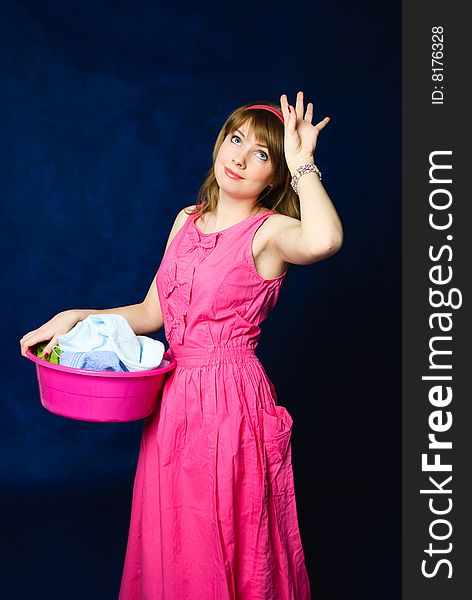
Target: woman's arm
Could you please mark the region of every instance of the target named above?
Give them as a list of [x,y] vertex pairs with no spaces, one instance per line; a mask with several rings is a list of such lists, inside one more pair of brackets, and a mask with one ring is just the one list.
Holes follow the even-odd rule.
[[[155,333],[163,327],[163,317],[158,295],[156,282],[154,277],[151,283],[145,299],[140,303],[116,308],[100,310],[84,309],[77,309],[73,312],[77,318],[77,322],[84,319],[91,314],[96,314],[113,313],[122,315],[128,322],[136,335],[145,335],[151,333]],[[164,254],[177,233],[183,225],[187,217],[183,208],[178,214],[171,229],[167,242]]]
[[[72,309],[68,311],[74,318],[76,323],[93,314],[104,314],[108,313],[119,314],[125,318],[136,335],[144,335],[157,332],[163,327],[163,318],[157,293],[152,293],[151,288],[147,295],[148,301],[146,306],[144,302],[126,306],[108,309]],[[156,287],[154,279],[151,287]]]
[[[50,340],[43,351],[43,356],[49,354],[58,341],[58,336],[68,332],[78,322],[93,314],[102,314],[109,313],[120,314],[126,319],[136,335],[144,335],[157,332],[163,327],[163,317],[158,296],[156,282],[154,277],[145,298],[141,303],[109,309],[70,309],[57,314],[50,320],[35,330],[28,333],[20,340],[21,354],[25,356],[29,348],[40,342]],[[186,221],[187,216],[183,208],[177,215],[168,238],[164,254],[175,236]]]
[[[343,241],[343,231],[341,222],[333,204],[316,173],[308,172],[298,177],[298,190],[300,205],[301,221],[287,217],[274,220],[274,229],[271,233],[269,243],[274,252],[285,262],[296,264],[309,264],[328,257],[339,250]],[[319,133],[330,120],[328,116],[316,125],[312,125],[313,111],[313,103],[309,103],[304,116],[303,92],[299,91],[297,95],[295,107],[291,107],[285,94],[281,96],[281,107],[284,118],[284,151],[288,168],[292,176],[300,165],[307,164],[314,164],[314,154]]]
[[316,174],[311,172],[301,176],[298,183],[301,217],[301,222],[297,219],[283,215],[272,216],[272,226],[267,244],[280,259],[288,263],[301,265],[314,263],[333,255],[341,248],[343,240],[343,231],[340,219],[324,187]]

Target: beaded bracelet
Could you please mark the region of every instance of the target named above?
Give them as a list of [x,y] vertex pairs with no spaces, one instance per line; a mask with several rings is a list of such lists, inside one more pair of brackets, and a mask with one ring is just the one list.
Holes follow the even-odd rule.
[[305,164],[298,167],[293,175],[290,183],[295,193],[298,194],[298,181],[301,176],[306,173],[311,172],[315,172],[318,176],[321,182],[321,173],[317,166],[309,162],[309,164]]

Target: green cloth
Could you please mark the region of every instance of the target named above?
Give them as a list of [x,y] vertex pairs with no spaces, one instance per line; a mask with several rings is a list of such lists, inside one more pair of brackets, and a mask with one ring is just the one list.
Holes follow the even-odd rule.
[[43,351],[46,346],[49,342],[43,342],[35,346],[33,353],[39,358],[55,364],[59,364],[59,356],[57,356],[61,354],[61,349],[57,345],[51,352],[48,357],[45,358],[43,355]]

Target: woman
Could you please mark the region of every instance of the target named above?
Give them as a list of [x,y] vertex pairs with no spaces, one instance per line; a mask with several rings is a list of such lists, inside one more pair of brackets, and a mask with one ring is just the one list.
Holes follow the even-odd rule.
[[298,92],[295,108],[289,105],[286,95],[281,95],[281,111],[274,105],[244,105],[230,114],[215,143],[212,167],[200,190],[197,204],[181,210],[174,222],[160,267],[143,303],[113,309],[65,311],[21,339],[22,353],[39,341],[50,340],[42,354],[51,352],[59,336],[90,314],[109,312],[124,315],[137,335],[155,332],[163,327],[178,366],[165,380],[159,408],[145,421],[135,481],[129,536],[119,600],[306,600],[311,596],[298,527],[290,445],[292,417],[278,402],[275,390],[255,352],[261,331],[259,326],[275,305],[289,264],[311,264],[335,253],[342,245],[342,227],[334,206],[324,188],[313,158],[318,135],[330,118],[313,125],[313,103],[304,112],[303,93]]

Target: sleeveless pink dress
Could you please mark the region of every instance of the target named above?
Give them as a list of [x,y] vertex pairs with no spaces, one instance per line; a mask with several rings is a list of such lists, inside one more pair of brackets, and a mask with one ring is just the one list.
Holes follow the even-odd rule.
[[134,487],[130,528],[119,600],[309,600],[311,596],[298,524],[291,455],[292,418],[285,407],[278,404],[275,390],[255,352],[261,333],[260,325],[275,306],[285,274],[266,281],[256,271],[252,255],[252,241],[258,227],[274,213],[270,211],[257,214],[219,232],[203,234],[195,223],[198,215],[189,216],[170,244],[162,260],[156,279],[166,337],[178,364],[165,380],[160,407],[145,420]]

